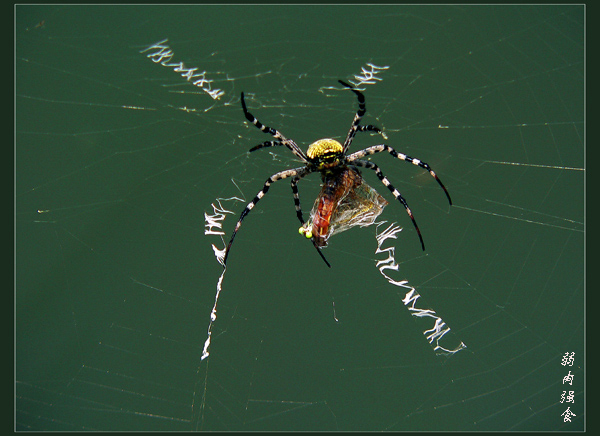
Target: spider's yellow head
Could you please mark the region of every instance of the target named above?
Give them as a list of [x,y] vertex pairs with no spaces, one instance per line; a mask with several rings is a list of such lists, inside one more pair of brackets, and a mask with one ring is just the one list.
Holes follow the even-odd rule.
[[320,139],[309,145],[308,149],[306,154],[310,159],[321,158],[339,154],[343,152],[342,144],[333,139],[327,138],[325,139]]

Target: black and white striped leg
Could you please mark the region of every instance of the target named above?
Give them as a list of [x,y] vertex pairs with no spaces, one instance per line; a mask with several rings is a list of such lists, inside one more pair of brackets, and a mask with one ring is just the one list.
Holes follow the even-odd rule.
[[344,142],[343,147],[343,153],[346,153],[351,143],[359,125],[360,121],[366,112],[366,107],[364,95],[360,91],[356,90],[353,86],[339,79],[339,83],[348,88],[355,93],[358,99],[359,107],[351,125],[351,127]]
[[251,148],[249,152],[257,151],[256,150],[267,147],[284,146],[283,142],[277,141],[266,141],[262,143]]
[[253,148],[249,151],[253,151],[260,148],[271,146],[284,145],[289,148],[292,152],[304,162],[308,162],[308,159],[306,155],[294,141],[286,138],[277,130],[263,124],[248,111],[245,101],[244,94],[242,91],[241,96],[241,103],[244,114],[247,120],[253,124],[263,132],[271,135],[279,141],[268,141]]
[[298,189],[297,184],[301,178],[299,176],[295,176],[292,180],[291,183],[291,187],[293,194],[296,213],[299,220],[302,226],[304,226],[305,222],[303,218],[303,215],[300,202],[299,193]]
[[305,166],[299,168],[291,169],[279,172],[273,175],[267,179],[263,187],[249,204],[245,207],[234,229],[230,240],[227,246],[223,262],[223,265],[226,265],[228,255],[237,232],[241,226],[243,220],[263,197],[268,191],[272,183],[289,177],[293,177],[297,176],[302,177],[308,172]]
[[353,86],[339,79],[338,82],[355,93],[358,99],[359,104],[359,108],[353,122],[354,125],[358,125],[362,117],[366,112],[365,98],[363,94]]
[[398,153],[391,147],[384,144],[372,146],[347,156],[347,161],[351,163],[366,156],[385,151],[389,152],[394,157],[420,167],[428,171],[431,175],[438,183],[444,191],[446,195],[450,205],[452,205],[452,200],[447,190],[439,178],[427,163],[423,162],[418,159],[410,157],[402,153]]
[[371,131],[382,134],[381,130],[377,127],[372,125],[358,125],[360,126],[356,126],[356,131],[362,131],[360,132],[367,131]]
[[281,141],[285,141],[287,139],[283,135],[276,130],[268,126],[264,125],[249,112],[246,105],[245,100],[244,94],[242,91],[241,96],[241,102],[243,111],[246,118],[249,121],[262,131],[266,133],[270,134]]
[[385,138],[381,130],[375,126],[371,125],[363,126],[359,125],[360,121],[366,112],[366,107],[364,95],[359,91],[349,84],[340,80],[339,79],[339,83],[353,91],[357,96],[359,104],[359,108],[355,116],[350,129],[344,142],[343,147],[343,152],[346,153],[350,146],[355,135],[357,131],[372,131],[380,134]]
[[[303,215],[300,203],[299,192],[297,186],[297,184],[302,178],[310,172],[306,172],[305,174],[295,176],[291,182],[291,186],[293,193],[296,212],[299,220],[303,227],[306,223],[303,218]],[[311,240],[314,246],[323,260],[330,269],[332,267],[323,254],[321,249],[316,243],[314,237]]]
[[412,221],[415,228],[419,237],[422,246],[423,252],[425,249],[423,239],[421,233],[410,209],[406,201],[402,196],[400,192],[395,188],[383,174],[380,169],[377,165],[369,161],[363,161],[358,159],[352,161],[353,165],[362,167],[370,169],[374,171],[380,180],[391,192],[398,201],[403,205]]
[[344,153],[348,150],[356,134],[356,132],[371,131],[381,134],[384,139],[387,138],[379,128],[375,126],[371,125],[367,125],[365,126],[361,125],[355,126],[353,125],[350,130],[348,134],[347,138],[344,144]]

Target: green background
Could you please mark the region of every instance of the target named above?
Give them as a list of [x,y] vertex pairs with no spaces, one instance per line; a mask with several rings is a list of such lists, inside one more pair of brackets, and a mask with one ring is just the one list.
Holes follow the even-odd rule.
[[[584,6],[16,6],[16,156],[15,426],[16,430],[581,430],[585,428],[584,290],[585,149],[584,74]],[[412,317],[402,302],[406,290],[389,284],[376,269],[375,226],[335,235],[324,252],[333,268],[327,269],[308,242],[300,238],[289,183],[275,184],[244,222],[230,254],[208,360],[200,361],[220,271],[210,244],[222,247],[221,238],[204,234],[204,218],[217,198],[244,197],[243,202],[231,202],[223,230],[229,235],[240,212],[272,173],[299,165],[287,149],[246,150],[271,138],[245,122],[238,97],[243,90],[253,115],[305,147],[323,137],[344,138],[357,107],[355,96],[338,86],[337,79],[351,80],[368,63],[390,67],[376,75],[383,80],[364,87],[368,111],[363,122],[384,128],[389,146],[429,163],[447,186],[455,204],[451,208],[434,180],[422,170],[383,154],[372,157],[410,204],[428,249],[423,253],[406,212],[371,173],[363,177],[390,202],[380,218],[405,227],[394,242],[398,280],[406,280],[420,293],[419,307],[434,309],[453,330],[441,343],[451,348],[461,341],[469,347],[450,357],[436,355],[422,333],[432,322]],[[200,69],[224,95],[215,101],[172,69],[153,62],[140,50],[167,38],[175,61]],[[307,213],[320,187],[317,174],[299,183],[303,207]],[[353,151],[382,142],[382,138],[364,133],[355,139]],[[560,365],[566,352],[575,352],[573,366]],[[574,403],[561,403],[562,391],[574,391]],[[561,415],[569,405],[576,416],[564,423]],[[574,377],[572,386],[562,383],[569,370]]]

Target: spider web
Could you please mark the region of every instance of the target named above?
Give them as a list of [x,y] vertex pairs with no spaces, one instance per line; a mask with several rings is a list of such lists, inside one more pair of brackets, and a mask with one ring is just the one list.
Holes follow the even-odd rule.
[[[584,6],[345,6],[17,6],[15,13],[16,116],[15,173],[15,430],[412,430],[585,430],[584,269],[585,211]],[[242,210],[272,173],[299,165],[288,149],[246,150],[270,138],[244,120],[238,97],[244,90],[250,112],[303,147],[322,137],[344,138],[358,106],[354,94],[337,86],[337,79],[352,80],[365,90],[367,113],[362,123],[380,126],[394,149],[429,163],[449,189],[454,205],[449,208],[440,187],[426,172],[384,154],[371,156],[411,205],[428,250],[423,252],[406,213],[374,176],[363,171],[366,181],[389,201],[378,226],[355,228],[333,237],[324,253],[333,266],[327,269],[310,244],[300,236],[289,183],[277,183],[247,217],[236,238],[224,277],[211,245],[222,248],[221,235],[205,233],[205,215],[214,216],[216,199],[222,199],[222,229],[226,241]],[[449,350],[463,342],[468,347],[450,355],[438,355],[427,334],[436,318],[415,316],[410,307],[431,311],[452,330],[439,342]],[[320,188],[317,174],[298,184],[306,216]],[[208,357],[202,360],[217,284],[222,287]],[[381,143],[382,137],[361,132],[354,140],[353,150]],[[380,270],[391,248],[397,270]],[[382,241],[381,234],[391,225],[399,232]],[[372,84],[356,79],[374,71]],[[575,353],[569,366],[562,360],[566,353]],[[421,297],[406,299],[411,288]],[[575,415],[565,421],[567,407]]]

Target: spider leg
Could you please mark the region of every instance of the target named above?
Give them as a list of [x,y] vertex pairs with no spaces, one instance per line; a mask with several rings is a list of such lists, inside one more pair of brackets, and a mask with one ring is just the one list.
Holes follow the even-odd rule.
[[230,240],[227,246],[225,255],[223,261],[223,265],[226,265],[227,258],[236,234],[241,226],[243,220],[248,214],[268,191],[272,183],[290,177],[300,176],[300,177],[304,176],[307,171],[306,167],[297,168],[281,171],[269,177],[266,181],[262,189],[258,192],[254,198],[245,208],[242,212],[238,221],[234,229]]
[[377,153],[387,151],[394,157],[413,164],[422,168],[429,172],[431,175],[438,183],[444,191],[446,195],[450,205],[452,205],[452,200],[447,190],[439,178],[427,163],[423,162],[418,159],[410,157],[404,154],[396,152],[393,148],[384,144],[372,146],[347,156],[347,161],[352,162],[363,157]]
[[[293,193],[296,212],[299,220],[302,226],[304,226],[306,222],[304,221],[300,203],[299,192],[297,186],[297,184],[301,179],[312,171],[307,171],[305,174],[301,174],[294,177],[291,182],[291,186]],[[314,237],[311,240],[314,246],[323,260],[330,269],[331,267],[330,263],[326,259],[322,252],[321,248],[316,244]]]
[[296,212],[298,218],[303,227],[306,223],[303,218],[303,215],[300,202],[299,193],[297,185],[300,180],[307,175],[315,171],[314,168],[303,173],[296,175],[291,181],[291,186],[293,194]]
[[250,151],[256,150],[260,148],[271,146],[284,145],[289,148],[292,152],[304,162],[308,162],[307,156],[293,140],[288,139],[277,130],[263,124],[248,111],[245,101],[244,94],[242,91],[241,96],[241,103],[244,114],[247,120],[253,124],[263,132],[271,135],[279,141],[268,141],[252,148]]
[[295,207],[297,216],[303,227],[305,223],[305,222],[303,218],[303,215],[300,202],[299,193],[297,185],[300,179],[301,178],[297,176],[292,179],[291,183],[291,187],[293,194]]
[[286,145],[281,142],[277,141],[266,141],[253,147],[248,152],[252,152],[262,148],[276,146],[282,146]]
[[419,237],[422,247],[423,251],[425,251],[424,242],[417,224],[409,207],[406,201],[402,196],[400,192],[395,188],[383,174],[380,169],[377,165],[369,161],[363,161],[356,158],[350,163],[356,166],[367,168],[375,171],[377,176],[380,180],[391,192],[398,201],[403,205],[412,221],[415,228]]
[[359,108],[354,118],[350,129],[344,142],[343,146],[343,150],[344,154],[347,152],[357,131],[372,131],[378,133],[383,134],[379,128],[370,124],[365,126],[359,125],[360,121],[366,112],[365,96],[351,85],[339,79],[339,83],[348,88],[356,94],[358,99],[359,104]]
[[314,238],[311,239],[311,240],[314,246],[323,260],[330,269],[331,267],[331,266],[329,262],[328,262],[323,254],[321,249],[316,243]]

